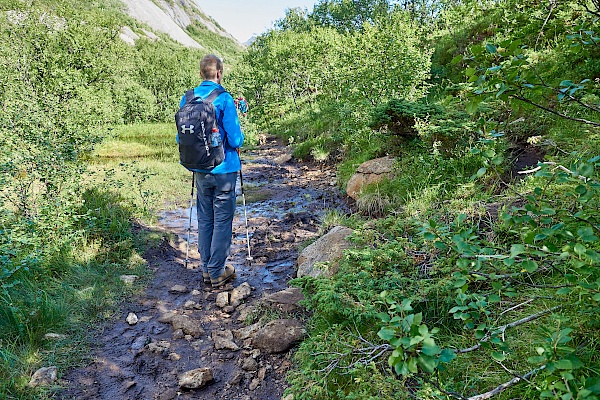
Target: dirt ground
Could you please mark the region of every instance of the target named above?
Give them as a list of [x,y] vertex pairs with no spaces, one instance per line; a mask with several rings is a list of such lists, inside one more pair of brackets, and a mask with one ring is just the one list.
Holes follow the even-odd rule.
[[[221,331],[234,331],[246,327],[253,309],[261,309],[262,297],[287,288],[289,280],[295,275],[298,248],[303,242],[317,236],[321,217],[325,211],[333,208],[349,212],[345,198],[336,191],[334,170],[324,165],[295,163],[288,150],[273,138],[269,138],[259,149],[244,153],[244,180],[251,261],[248,261],[247,236],[243,205],[238,203],[234,225],[234,238],[229,260],[237,269],[237,278],[224,289],[214,290],[202,282],[198,254],[195,248],[195,223],[192,227],[190,262],[185,267],[187,229],[190,209],[175,210],[163,213],[159,219],[159,229],[175,233],[178,239],[174,242],[165,241],[162,245],[149,251],[145,256],[149,268],[154,272],[152,280],[144,294],[125,305],[119,319],[92,334],[96,337],[92,363],[82,368],[71,371],[60,379],[65,389],[55,395],[56,399],[131,399],[142,400],[203,399],[278,400],[282,398],[286,385],[286,374],[293,366],[292,351],[270,354],[258,352],[242,340],[234,339],[240,350],[216,350],[212,334]],[[214,382],[199,389],[180,389],[178,378],[183,372],[204,367],[212,368]],[[246,281],[253,290],[239,307],[220,308],[215,304],[218,293],[241,286]],[[187,316],[199,323],[198,332],[177,331],[166,317],[174,314]],[[131,325],[126,321],[129,313],[134,313],[139,321]]]

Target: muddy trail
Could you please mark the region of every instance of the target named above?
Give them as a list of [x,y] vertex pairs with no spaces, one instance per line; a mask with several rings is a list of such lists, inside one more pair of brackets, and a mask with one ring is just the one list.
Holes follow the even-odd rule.
[[[269,349],[269,345],[257,345],[259,336],[278,327],[263,329],[265,321],[256,319],[272,306],[270,313],[282,320],[303,321],[302,309],[278,294],[289,294],[288,281],[294,277],[299,244],[317,236],[322,214],[329,209],[348,211],[345,198],[335,189],[335,171],[323,165],[298,164],[293,161],[286,148],[273,138],[269,138],[259,149],[245,153],[243,170],[248,228],[247,234],[243,206],[238,202],[234,224],[234,235],[229,262],[237,268],[237,278],[218,290],[203,283],[196,246],[196,228],[193,222],[189,263],[185,266],[187,229],[189,218],[189,208],[162,213],[159,219],[159,229],[175,233],[176,240],[150,250],[145,256],[153,276],[144,294],[125,305],[118,320],[95,333],[93,361],[85,367],[70,372],[64,376],[61,383],[65,389],[54,396],[59,399],[131,399],[142,400],[203,399],[280,400],[286,387],[285,377],[292,366],[293,349]],[[186,377],[201,380],[184,386],[202,386],[197,389],[182,387],[181,380],[187,371],[196,371]],[[283,327],[289,332],[302,330],[299,324]],[[247,235],[250,237],[252,261],[248,261]],[[276,339],[275,348],[282,343]]]

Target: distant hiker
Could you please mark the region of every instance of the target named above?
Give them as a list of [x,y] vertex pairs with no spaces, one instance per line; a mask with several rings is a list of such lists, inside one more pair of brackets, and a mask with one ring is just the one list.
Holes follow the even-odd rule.
[[[211,129],[215,133],[220,133],[220,138],[216,138],[223,147],[224,153],[224,160],[213,168],[205,169],[187,168],[194,172],[197,191],[198,243],[204,282],[215,287],[221,286],[235,277],[235,268],[230,264],[225,264],[230,251],[232,236],[232,225],[236,204],[236,186],[237,174],[241,167],[241,163],[237,149],[242,146],[244,138],[233,98],[221,85],[223,74],[223,62],[215,55],[210,54],[202,58],[200,65],[200,73],[204,81],[193,89],[192,96],[183,96],[180,102],[180,108],[190,101],[190,97],[202,100],[207,99],[214,90],[223,91],[211,101],[215,110],[217,126]],[[190,127],[183,129],[178,128],[178,144],[181,136],[189,131]]]
[[240,111],[244,117],[246,117],[249,109],[247,100],[243,97],[240,96],[234,101],[237,108]]

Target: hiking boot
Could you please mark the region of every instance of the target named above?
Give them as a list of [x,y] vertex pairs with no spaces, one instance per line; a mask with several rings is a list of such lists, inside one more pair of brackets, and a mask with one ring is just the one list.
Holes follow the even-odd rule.
[[228,281],[229,281],[235,278],[236,276],[235,272],[235,268],[230,264],[226,264],[224,271],[221,275],[220,277],[215,280],[211,279],[211,283],[214,289],[215,288],[225,285]]
[[211,284],[211,280],[209,275],[208,272],[204,272],[202,273],[203,277],[203,282],[206,284]]

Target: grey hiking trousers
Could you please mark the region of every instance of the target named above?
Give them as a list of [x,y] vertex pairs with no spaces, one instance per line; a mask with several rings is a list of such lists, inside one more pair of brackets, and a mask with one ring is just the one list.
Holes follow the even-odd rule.
[[202,271],[209,274],[211,279],[215,280],[221,276],[224,271],[225,263],[230,251],[232,236],[232,225],[236,204],[236,188],[237,172],[221,174],[215,174],[196,172],[195,177],[197,192],[198,238],[198,248],[201,258]]

